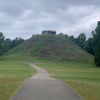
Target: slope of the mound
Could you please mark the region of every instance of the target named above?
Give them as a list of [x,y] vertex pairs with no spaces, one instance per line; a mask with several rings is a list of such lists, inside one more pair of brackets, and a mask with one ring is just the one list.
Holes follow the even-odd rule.
[[9,53],[13,53],[24,52],[22,53],[28,56],[32,56],[38,58],[45,58],[49,59],[62,60],[70,61],[75,60],[92,60],[92,56],[85,51],[70,40],[64,36],[58,35],[36,35],[31,38],[25,41],[25,42],[11,50]]

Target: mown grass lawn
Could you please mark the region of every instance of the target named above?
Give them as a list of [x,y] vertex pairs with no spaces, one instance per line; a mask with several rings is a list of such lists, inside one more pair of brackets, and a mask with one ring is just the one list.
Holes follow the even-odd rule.
[[24,80],[32,76],[35,72],[35,70],[28,65],[23,63],[11,61],[5,61],[1,60],[0,63],[0,100],[9,100],[12,96],[17,90],[23,82]]
[[9,100],[12,96],[17,90],[26,78],[31,77],[36,71],[28,65],[20,62],[35,62],[37,66],[41,67],[47,70],[51,75],[51,77],[53,77],[59,80],[61,80],[71,87],[73,90],[77,92],[80,96],[86,100],[100,100],[100,68],[96,67],[95,66],[93,63],[83,62],[59,62],[46,60],[36,59],[30,58],[30,59],[26,57],[14,54],[7,56],[6,56],[0,59],[0,100]]
[[48,71],[51,75],[53,77],[57,79],[61,80],[67,84],[75,91],[83,98],[86,100],[100,100],[100,68],[97,67],[96,68],[94,64],[85,62],[47,62],[49,63],[40,64],[36,64],[39,66],[47,70],[48,70]]

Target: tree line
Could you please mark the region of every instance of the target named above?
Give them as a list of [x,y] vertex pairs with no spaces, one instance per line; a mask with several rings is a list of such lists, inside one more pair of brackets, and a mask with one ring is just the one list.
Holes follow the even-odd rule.
[[94,38],[90,37],[86,40],[86,34],[84,33],[80,33],[78,37],[75,38],[72,34],[71,36],[65,35],[65,36],[71,40],[79,46],[85,50],[89,53],[93,55],[94,55],[93,44],[93,39]]
[[4,34],[1,32],[0,33],[0,56],[1,56],[6,52],[18,45],[25,41],[25,40],[20,37],[18,38],[17,36],[16,38],[12,40],[8,38],[5,38]]
[[[85,50],[89,53],[93,55],[94,55],[93,45],[92,41],[93,43],[93,38],[90,37],[90,39],[89,37],[87,41],[86,38],[86,34],[84,33],[79,34],[79,36],[75,38],[74,35],[70,35],[70,36],[67,34],[60,33],[57,35],[62,35],[68,38],[78,45],[79,46]],[[42,33],[43,35],[47,35],[47,30],[43,30]]]
[[72,34],[71,36],[65,35],[65,36],[74,42],[89,53],[93,55],[94,55],[94,62],[97,67],[100,67],[100,21],[98,21],[97,26],[95,30],[91,32],[91,37],[89,37],[86,41],[86,34],[85,33],[81,33],[76,39]]
[[[64,35],[63,33],[59,33],[58,35],[63,35],[71,40],[79,46],[85,50],[89,53],[93,55],[94,57],[94,61],[95,65],[100,67],[100,21],[98,21],[97,26],[95,30],[91,32],[91,38],[90,36],[87,40],[86,38],[86,34],[84,33],[79,34],[79,36],[75,38],[74,35],[70,35],[70,36],[67,34]],[[46,34],[47,31],[45,30],[41,32],[43,33],[41,34]]]

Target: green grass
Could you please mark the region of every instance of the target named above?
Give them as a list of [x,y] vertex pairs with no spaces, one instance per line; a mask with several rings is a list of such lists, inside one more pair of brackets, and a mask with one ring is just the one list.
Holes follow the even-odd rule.
[[86,100],[99,100],[100,98],[100,68],[95,67],[94,64],[85,62],[47,62],[49,63],[40,64],[36,64],[39,66],[47,70],[48,70],[48,71],[51,75],[53,77],[57,79],[61,80],[67,84],[83,98]]
[[[14,95],[15,93],[23,82],[24,80],[32,76],[36,71],[28,65],[23,63],[18,62],[20,61],[15,61],[16,58],[12,59],[12,57],[10,56],[8,57],[0,58],[0,100],[8,100],[12,97],[13,93]],[[7,59],[11,57],[11,59],[7,60]]]
[[[0,58],[0,100],[9,100],[9,99],[17,90],[23,82],[26,79],[31,76],[35,73],[35,70],[28,65],[20,62],[30,62],[41,63],[43,64],[38,64],[39,66],[44,68],[48,70],[48,72],[52,74],[51,76],[55,78],[63,81],[70,86],[76,91],[84,98],[87,100],[100,100],[96,98],[100,98],[99,94],[100,92],[99,87],[100,89],[100,69],[93,66],[95,65],[92,64],[87,62],[92,62],[93,60],[93,56],[92,56],[78,46],[67,38],[63,36],[51,35],[36,35],[18,46],[9,51],[7,55],[6,53],[6,56]],[[76,62],[64,62],[66,61],[78,61]],[[55,62],[57,61],[65,61],[63,62]],[[80,61],[84,61],[83,63]],[[54,60],[56,61],[51,61]],[[96,92],[93,91],[95,90]]]
[[16,47],[9,51],[8,54],[19,53],[19,52],[23,54],[24,56],[26,55],[30,57],[32,57],[44,59],[50,59],[58,61],[84,61],[82,60],[87,61],[87,60],[89,61],[93,61],[93,56],[91,55],[81,48],[76,44],[69,39],[64,36],[58,35],[36,35],[32,37]]
[[37,65],[47,70],[51,75],[51,77],[53,77],[59,80],[61,80],[67,84],[83,98],[86,100],[99,100],[100,96],[100,68],[94,66],[94,64],[87,62],[59,62],[47,60],[37,59],[35,59],[23,56],[23,54],[19,53],[15,54],[11,54],[7,56],[0,58],[0,100],[9,100],[9,99],[18,89],[25,79],[29,77],[35,73],[35,70],[28,65],[20,62],[35,62],[36,64]]

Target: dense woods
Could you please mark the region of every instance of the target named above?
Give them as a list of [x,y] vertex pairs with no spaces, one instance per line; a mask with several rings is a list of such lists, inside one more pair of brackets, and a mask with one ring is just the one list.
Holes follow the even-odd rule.
[[4,34],[1,32],[0,33],[0,56],[1,56],[6,52],[18,45],[22,43],[23,41],[24,43],[24,38],[23,40],[20,36],[19,39],[17,36],[16,38],[12,40],[8,38],[5,38]]
[[92,33],[93,41],[93,48],[95,53],[94,56],[94,64],[95,62],[96,66],[100,66],[100,21],[99,21],[96,28]]
[[91,32],[91,36],[93,37],[89,37],[86,41],[86,37],[85,33],[81,33],[76,39],[73,35],[71,36],[66,35],[66,37],[73,41],[74,42],[89,53],[93,55],[94,55],[94,61],[95,65],[99,67],[100,65],[100,21],[98,21],[97,26],[95,30]]
[[[98,21],[97,26],[95,30],[91,32],[91,38],[90,36],[87,40],[86,38],[86,34],[84,33],[80,33],[78,37],[75,38],[74,35],[70,35],[70,36],[67,34],[64,35],[63,33],[59,33],[58,35],[63,35],[67,38],[68,38],[78,45],[79,46],[85,50],[89,53],[93,55],[94,57],[94,62],[96,66],[100,66],[100,21]],[[42,35],[43,33],[45,31],[42,31]]]
[[72,34],[71,36],[66,35],[66,37],[73,41],[75,43],[79,46],[85,50],[89,53],[93,55],[94,55],[94,52],[93,47],[94,49],[93,44],[93,37],[89,37],[86,41],[86,34],[85,33],[81,33],[80,35],[79,33],[79,36],[75,38]]

